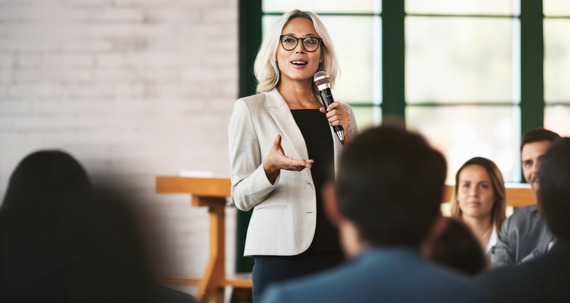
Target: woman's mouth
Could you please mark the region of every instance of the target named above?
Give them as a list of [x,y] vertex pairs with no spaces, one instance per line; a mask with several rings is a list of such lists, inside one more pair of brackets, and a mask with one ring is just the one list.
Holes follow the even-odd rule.
[[468,204],[466,205],[473,207],[478,207],[481,203],[478,201],[470,201],[466,203]]
[[295,60],[294,60],[290,62],[292,64],[296,66],[301,67],[307,65],[307,61],[303,60],[297,60],[299,59]]

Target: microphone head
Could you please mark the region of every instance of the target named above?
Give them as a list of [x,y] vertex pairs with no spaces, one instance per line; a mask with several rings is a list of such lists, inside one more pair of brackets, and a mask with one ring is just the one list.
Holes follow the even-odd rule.
[[318,71],[317,74],[316,72],[313,79],[314,83],[318,89],[320,91],[324,89],[329,88],[330,90],[330,81],[329,76],[326,72],[322,71]]

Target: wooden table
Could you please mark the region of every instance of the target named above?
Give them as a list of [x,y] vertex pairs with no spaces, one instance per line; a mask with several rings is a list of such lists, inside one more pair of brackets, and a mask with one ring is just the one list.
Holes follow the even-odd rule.
[[200,302],[224,302],[224,287],[229,286],[234,288],[234,294],[238,290],[245,290],[251,292],[252,282],[250,277],[236,277],[228,279],[225,274],[225,217],[226,197],[231,196],[230,188],[231,184],[229,179],[217,178],[198,178],[167,176],[158,176],[156,179],[156,192],[164,194],[192,194],[191,205],[195,207],[207,207],[208,209],[210,224],[210,239],[209,260],[202,278],[171,277],[167,278],[166,282],[177,284],[194,285],[198,285],[198,292],[196,296]]

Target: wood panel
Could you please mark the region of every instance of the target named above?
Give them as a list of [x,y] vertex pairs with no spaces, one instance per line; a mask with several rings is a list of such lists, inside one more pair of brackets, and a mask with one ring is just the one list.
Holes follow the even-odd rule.
[[[535,204],[536,202],[536,198],[531,188],[506,187],[507,206],[520,207]],[[454,186],[450,185],[446,185],[445,187],[442,201],[443,203],[450,202],[454,193]]]

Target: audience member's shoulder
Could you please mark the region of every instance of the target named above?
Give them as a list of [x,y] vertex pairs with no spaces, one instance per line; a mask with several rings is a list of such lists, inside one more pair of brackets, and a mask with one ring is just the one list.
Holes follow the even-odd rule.
[[260,301],[260,302],[265,303],[279,303],[292,302],[287,293],[282,287],[269,287],[263,295]]
[[527,218],[533,215],[539,215],[536,203],[532,205],[530,205],[517,208],[513,213],[508,219],[512,220],[521,219]]
[[[445,296],[440,298],[439,302],[489,302],[490,298],[490,291],[481,288],[481,284],[475,283],[472,277],[456,270],[432,264],[433,270],[430,275],[432,286],[438,293],[445,293]],[[439,280],[439,283],[434,282]],[[438,290],[438,285],[440,285]]]
[[550,267],[546,264],[549,260],[543,258],[539,258],[519,265],[508,265],[499,267],[485,272],[476,277],[475,282],[478,287],[488,290],[493,298],[493,302],[515,302],[519,303],[528,302],[543,302],[544,298],[538,286],[537,279],[540,280],[540,276],[545,274],[545,267]]
[[[262,298],[261,303],[310,302],[352,302],[356,303],[365,302],[415,302],[423,300],[429,302],[464,302],[468,303],[489,302],[490,298],[489,292],[483,291],[475,284],[471,278],[460,273],[432,264],[427,263],[421,268],[414,264],[416,271],[412,276],[406,267],[399,267],[400,271],[390,272],[397,269],[380,268],[367,274],[352,267],[330,271],[328,273],[305,278],[293,282],[277,284],[268,288]],[[415,291],[405,291],[411,289]]]

